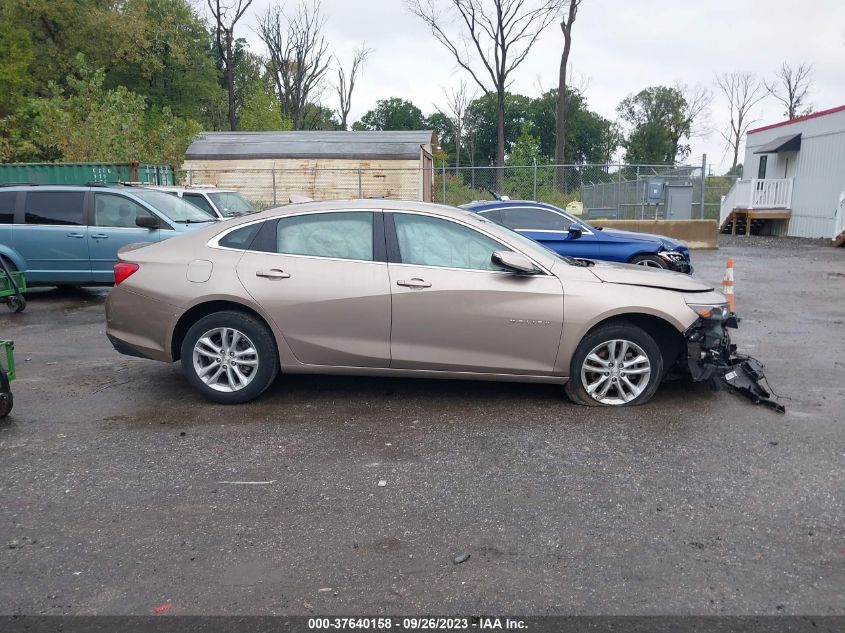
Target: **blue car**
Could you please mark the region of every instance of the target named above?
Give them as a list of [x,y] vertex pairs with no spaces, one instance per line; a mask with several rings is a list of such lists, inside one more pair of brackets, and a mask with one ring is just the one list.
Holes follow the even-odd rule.
[[668,237],[607,228],[595,227],[570,215],[556,206],[540,202],[499,199],[491,201],[474,201],[461,207],[476,213],[525,235],[559,254],[582,258],[595,259],[657,267],[692,274],[693,269],[688,248],[684,243]]
[[10,268],[25,272],[28,285],[108,285],[114,283],[114,266],[119,248],[130,243],[155,242],[216,221],[191,203],[162,192],[143,188],[58,185],[27,185],[23,186],[0,186],[0,254]]

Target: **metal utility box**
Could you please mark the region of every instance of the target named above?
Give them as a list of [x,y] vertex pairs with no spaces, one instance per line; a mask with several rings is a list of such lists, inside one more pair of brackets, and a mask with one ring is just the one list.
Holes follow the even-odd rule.
[[655,178],[647,180],[646,191],[646,204],[658,204],[663,203],[665,183],[663,179]]
[[666,195],[665,206],[665,219],[676,220],[688,220],[692,218],[693,195],[693,184],[687,185],[667,185],[665,188]]

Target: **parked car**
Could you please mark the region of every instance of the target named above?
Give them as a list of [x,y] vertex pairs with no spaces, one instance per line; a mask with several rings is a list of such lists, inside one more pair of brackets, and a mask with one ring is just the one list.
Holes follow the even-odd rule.
[[187,187],[165,186],[151,186],[150,188],[165,192],[183,199],[195,205],[216,219],[224,219],[254,213],[258,210],[236,190],[211,187]]
[[[560,255],[476,213],[450,207],[409,201],[357,200],[294,204],[209,226],[164,243],[123,248],[115,268],[115,285],[106,303],[107,335],[118,352],[167,362],[180,361],[189,382],[210,400],[225,403],[246,402],[259,396],[280,373],[326,373],[562,383],[571,398],[581,404],[617,406],[644,403],[651,398],[669,368],[714,367],[731,355],[730,339],[725,330],[731,319],[724,295],[690,276],[660,269],[581,260]],[[694,372],[701,379],[715,370]]]
[[467,210],[477,213],[539,242],[557,253],[574,257],[596,259],[668,269],[689,274],[693,272],[688,248],[684,243],[669,237],[593,226],[555,206],[541,202],[502,199],[491,201],[477,201],[461,206]]
[[111,285],[114,281],[113,269],[119,248],[129,243],[158,241],[212,222],[206,214],[187,202],[158,191],[136,187],[46,186],[0,186],[0,254],[11,267],[25,273],[28,285]]

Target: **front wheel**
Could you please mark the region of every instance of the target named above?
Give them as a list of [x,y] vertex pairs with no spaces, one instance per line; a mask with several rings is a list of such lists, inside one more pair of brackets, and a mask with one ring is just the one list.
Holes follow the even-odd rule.
[[642,266],[659,268],[664,269],[668,269],[668,265],[660,256],[649,254],[641,254],[643,255],[638,255],[632,258],[628,263]]
[[569,381],[565,385],[566,394],[576,403],[591,406],[626,406],[643,404],[653,397],[663,376],[663,359],[659,348],[650,335],[639,327],[625,323],[619,323],[601,326],[592,331],[581,341],[571,361]]
[[188,330],[181,347],[181,362],[183,370],[190,383],[208,399],[225,404],[236,404],[253,400],[266,390],[276,377],[279,364],[277,349],[272,334],[265,324],[250,315],[234,311],[221,311],[202,318]]

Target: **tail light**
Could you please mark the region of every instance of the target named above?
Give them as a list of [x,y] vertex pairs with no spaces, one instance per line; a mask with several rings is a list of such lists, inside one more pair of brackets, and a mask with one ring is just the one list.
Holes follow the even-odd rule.
[[138,270],[140,267],[138,263],[124,262],[117,262],[114,266],[115,285],[119,285]]

